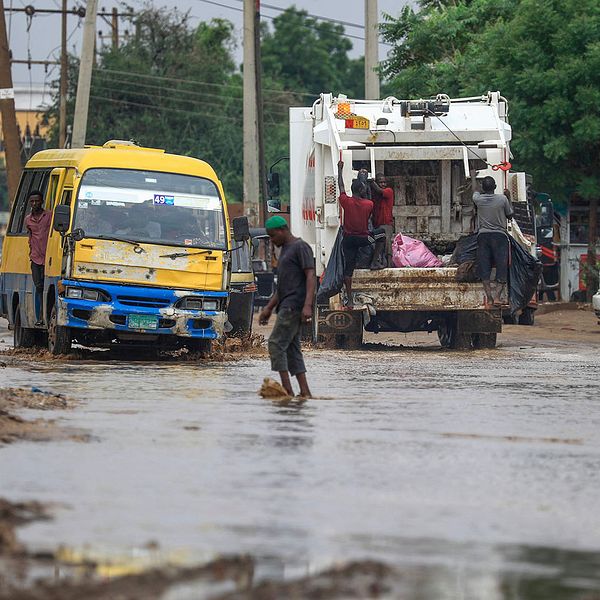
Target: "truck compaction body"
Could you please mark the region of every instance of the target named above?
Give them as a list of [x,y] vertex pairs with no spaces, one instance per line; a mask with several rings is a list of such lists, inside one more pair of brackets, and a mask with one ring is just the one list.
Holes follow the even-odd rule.
[[[375,101],[349,99],[342,95],[322,94],[313,107],[290,108],[290,207],[292,231],[313,246],[317,275],[321,276],[327,267],[342,218],[337,189],[337,162],[344,161],[343,177],[347,190],[361,168],[368,169],[371,178],[381,171],[394,191],[394,230],[423,241],[438,255],[451,255],[458,238],[473,231],[474,210],[470,174],[476,170],[478,179],[490,174],[496,181],[498,193],[508,188],[513,203],[527,203],[525,174],[510,172],[511,127],[508,122],[508,103],[497,91],[482,96],[454,100],[441,94],[432,100],[399,100],[393,97]],[[501,328],[500,310],[487,307],[482,284],[457,282],[455,266],[435,268],[389,268],[378,271],[358,269],[354,272],[354,294],[365,303],[368,310],[342,311],[339,298],[333,297],[328,306],[319,306],[316,334],[320,340],[347,347],[361,342],[364,325],[376,331],[437,331],[444,347],[492,347]],[[513,222],[508,231],[529,249],[527,241]]]

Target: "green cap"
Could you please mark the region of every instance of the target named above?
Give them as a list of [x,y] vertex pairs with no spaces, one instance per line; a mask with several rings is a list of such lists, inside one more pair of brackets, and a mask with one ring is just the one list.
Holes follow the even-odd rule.
[[288,227],[288,222],[281,216],[277,215],[271,217],[266,221],[265,226],[266,229],[274,229]]

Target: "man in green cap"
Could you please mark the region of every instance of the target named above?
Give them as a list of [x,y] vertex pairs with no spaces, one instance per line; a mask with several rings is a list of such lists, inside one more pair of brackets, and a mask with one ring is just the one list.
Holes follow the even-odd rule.
[[312,397],[307,383],[305,366],[301,349],[301,324],[311,321],[312,316],[316,282],[314,257],[310,246],[303,240],[292,235],[285,219],[280,216],[274,216],[266,221],[265,226],[271,241],[281,249],[277,271],[277,289],[259,316],[260,325],[266,325],[274,309],[277,313],[277,319],[269,338],[268,345],[272,370],[279,372],[282,384],[290,396],[294,395],[289,374],[296,377],[300,385],[300,397]]

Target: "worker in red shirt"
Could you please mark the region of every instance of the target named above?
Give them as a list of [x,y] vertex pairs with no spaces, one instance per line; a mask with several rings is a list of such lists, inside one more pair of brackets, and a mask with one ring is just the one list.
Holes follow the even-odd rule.
[[344,163],[340,160],[338,164],[338,184],[340,192],[339,202],[343,210],[343,220],[342,224],[343,232],[342,246],[344,255],[345,266],[344,273],[344,281],[347,297],[347,308],[353,308],[352,284],[352,277],[356,266],[358,251],[363,247],[372,244],[369,235],[369,220],[373,211],[373,201],[364,198],[365,184],[357,179],[353,181],[351,186],[352,196],[346,194],[342,173]]
[[375,180],[369,180],[374,204],[373,219],[373,224],[376,229],[382,229],[385,233],[385,239],[377,240],[375,248],[375,259],[379,268],[392,267],[392,244],[394,232],[393,207],[394,205],[394,192],[392,188],[388,186],[387,181],[384,174],[380,172],[376,174]]
[[31,212],[25,219],[25,225],[28,231],[32,277],[36,292],[36,325],[41,325],[42,321],[39,309],[42,305],[44,286],[44,276],[46,249],[51,223],[51,212],[43,209],[43,196],[40,191],[34,190],[29,195],[29,201],[31,208]]

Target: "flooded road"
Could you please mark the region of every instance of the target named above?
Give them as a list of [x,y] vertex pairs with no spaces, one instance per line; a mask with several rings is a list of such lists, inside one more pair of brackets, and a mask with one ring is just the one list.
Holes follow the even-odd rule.
[[[309,351],[307,361],[311,387],[317,398],[300,405],[280,406],[256,395],[268,367],[266,358],[246,358],[235,362],[205,363],[86,361],[13,361],[0,371],[0,387],[36,387],[76,398],[82,403],[70,412],[45,411],[43,416],[92,434],[90,443],[67,440],[43,444],[27,442],[2,447],[0,465],[2,495],[12,501],[34,499],[51,506],[54,519],[31,524],[19,530],[19,537],[29,548],[54,550],[59,545],[92,554],[128,557],[149,543],[186,562],[202,561],[219,554],[250,554],[258,560],[255,577],[277,579],[300,577],[348,560],[376,559],[397,568],[406,596],[425,600],[599,598],[600,590],[600,363],[598,347],[523,345],[482,352],[444,352],[435,347],[344,351]],[[168,598],[193,597],[180,590]]]

